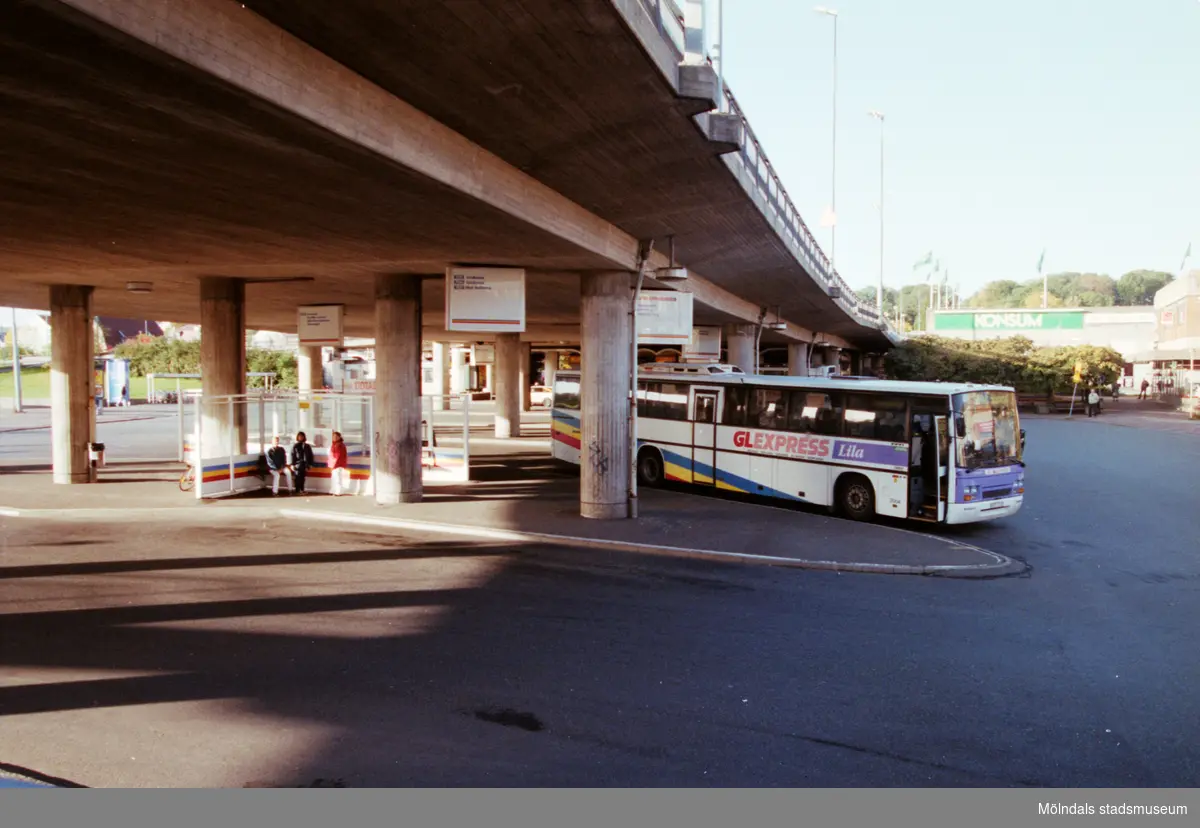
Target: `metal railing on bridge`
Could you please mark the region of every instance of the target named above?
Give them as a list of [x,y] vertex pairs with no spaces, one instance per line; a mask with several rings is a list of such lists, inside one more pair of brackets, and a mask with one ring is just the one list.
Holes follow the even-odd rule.
[[[863,324],[872,327],[879,327],[892,334],[896,333],[892,325],[880,316],[873,304],[864,303],[832,265],[797,210],[727,84],[723,84],[724,97],[730,112],[740,121],[744,138],[736,154],[736,161],[745,173],[741,178],[753,186],[759,205],[798,261],[806,265],[812,275],[826,287],[828,293]],[[673,0],[638,0],[662,36],[668,41],[681,61],[687,57],[685,16]]]

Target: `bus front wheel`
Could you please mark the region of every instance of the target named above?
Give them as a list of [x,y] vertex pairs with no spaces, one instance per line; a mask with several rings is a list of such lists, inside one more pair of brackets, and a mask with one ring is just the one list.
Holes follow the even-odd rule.
[[639,483],[649,487],[657,487],[662,485],[664,478],[663,461],[658,451],[652,448],[643,448],[638,456],[637,470]]
[[874,492],[870,481],[859,475],[848,475],[839,480],[837,501],[841,513],[852,520],[863,521],[871,520],[875,515]]

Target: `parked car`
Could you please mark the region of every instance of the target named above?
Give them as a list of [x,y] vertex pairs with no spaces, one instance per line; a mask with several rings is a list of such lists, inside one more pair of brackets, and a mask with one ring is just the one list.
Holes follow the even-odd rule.
[[549,407],[551,404],[552,390],[549,386],[536,385],[531,387],[530,398],[530,404],[534,407]]

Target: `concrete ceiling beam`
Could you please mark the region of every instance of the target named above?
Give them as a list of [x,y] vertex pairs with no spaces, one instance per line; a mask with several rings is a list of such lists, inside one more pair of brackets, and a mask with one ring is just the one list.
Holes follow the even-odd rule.
[[397,164],[524,221],[605,260],[616,268],[631,269],[636,264],[637,240],[523,172],[239,4],[221,0],[55,0],[60,3],[184,63],[201,70]]

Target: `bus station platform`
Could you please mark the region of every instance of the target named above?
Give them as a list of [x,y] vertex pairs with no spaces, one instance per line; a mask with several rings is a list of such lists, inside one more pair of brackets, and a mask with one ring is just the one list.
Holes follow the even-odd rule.
[[45,466],[8,467],[0,478],[0,519],[121,521],[129,524],[131,534],[174,515],[193,521],[199,511],[210,522],[282,518],[319,527],[387,534],[389,529],[408,536],[414,532],[511,544],[552,544],[586,552],[590,549],[709,560],[744,565],[763,565],[849,572],[979,578],[1003,577],[1025,572],[1025,564],[970,544],[956,528],[887,523],[859,523],[831,516],[823,510],[736,499],[717,493],[701,494],[692,489],[641,490],[638,520],[594,521],[578,515],[578,472],[555,463],[540,450],[479,457],[468,483],[426,485],[423,503],[378,507],[371,497],[256,493],[214,501],[200,500],[177,489],[182,464],[132,461],[108,464],[93,486],[55,486]]

